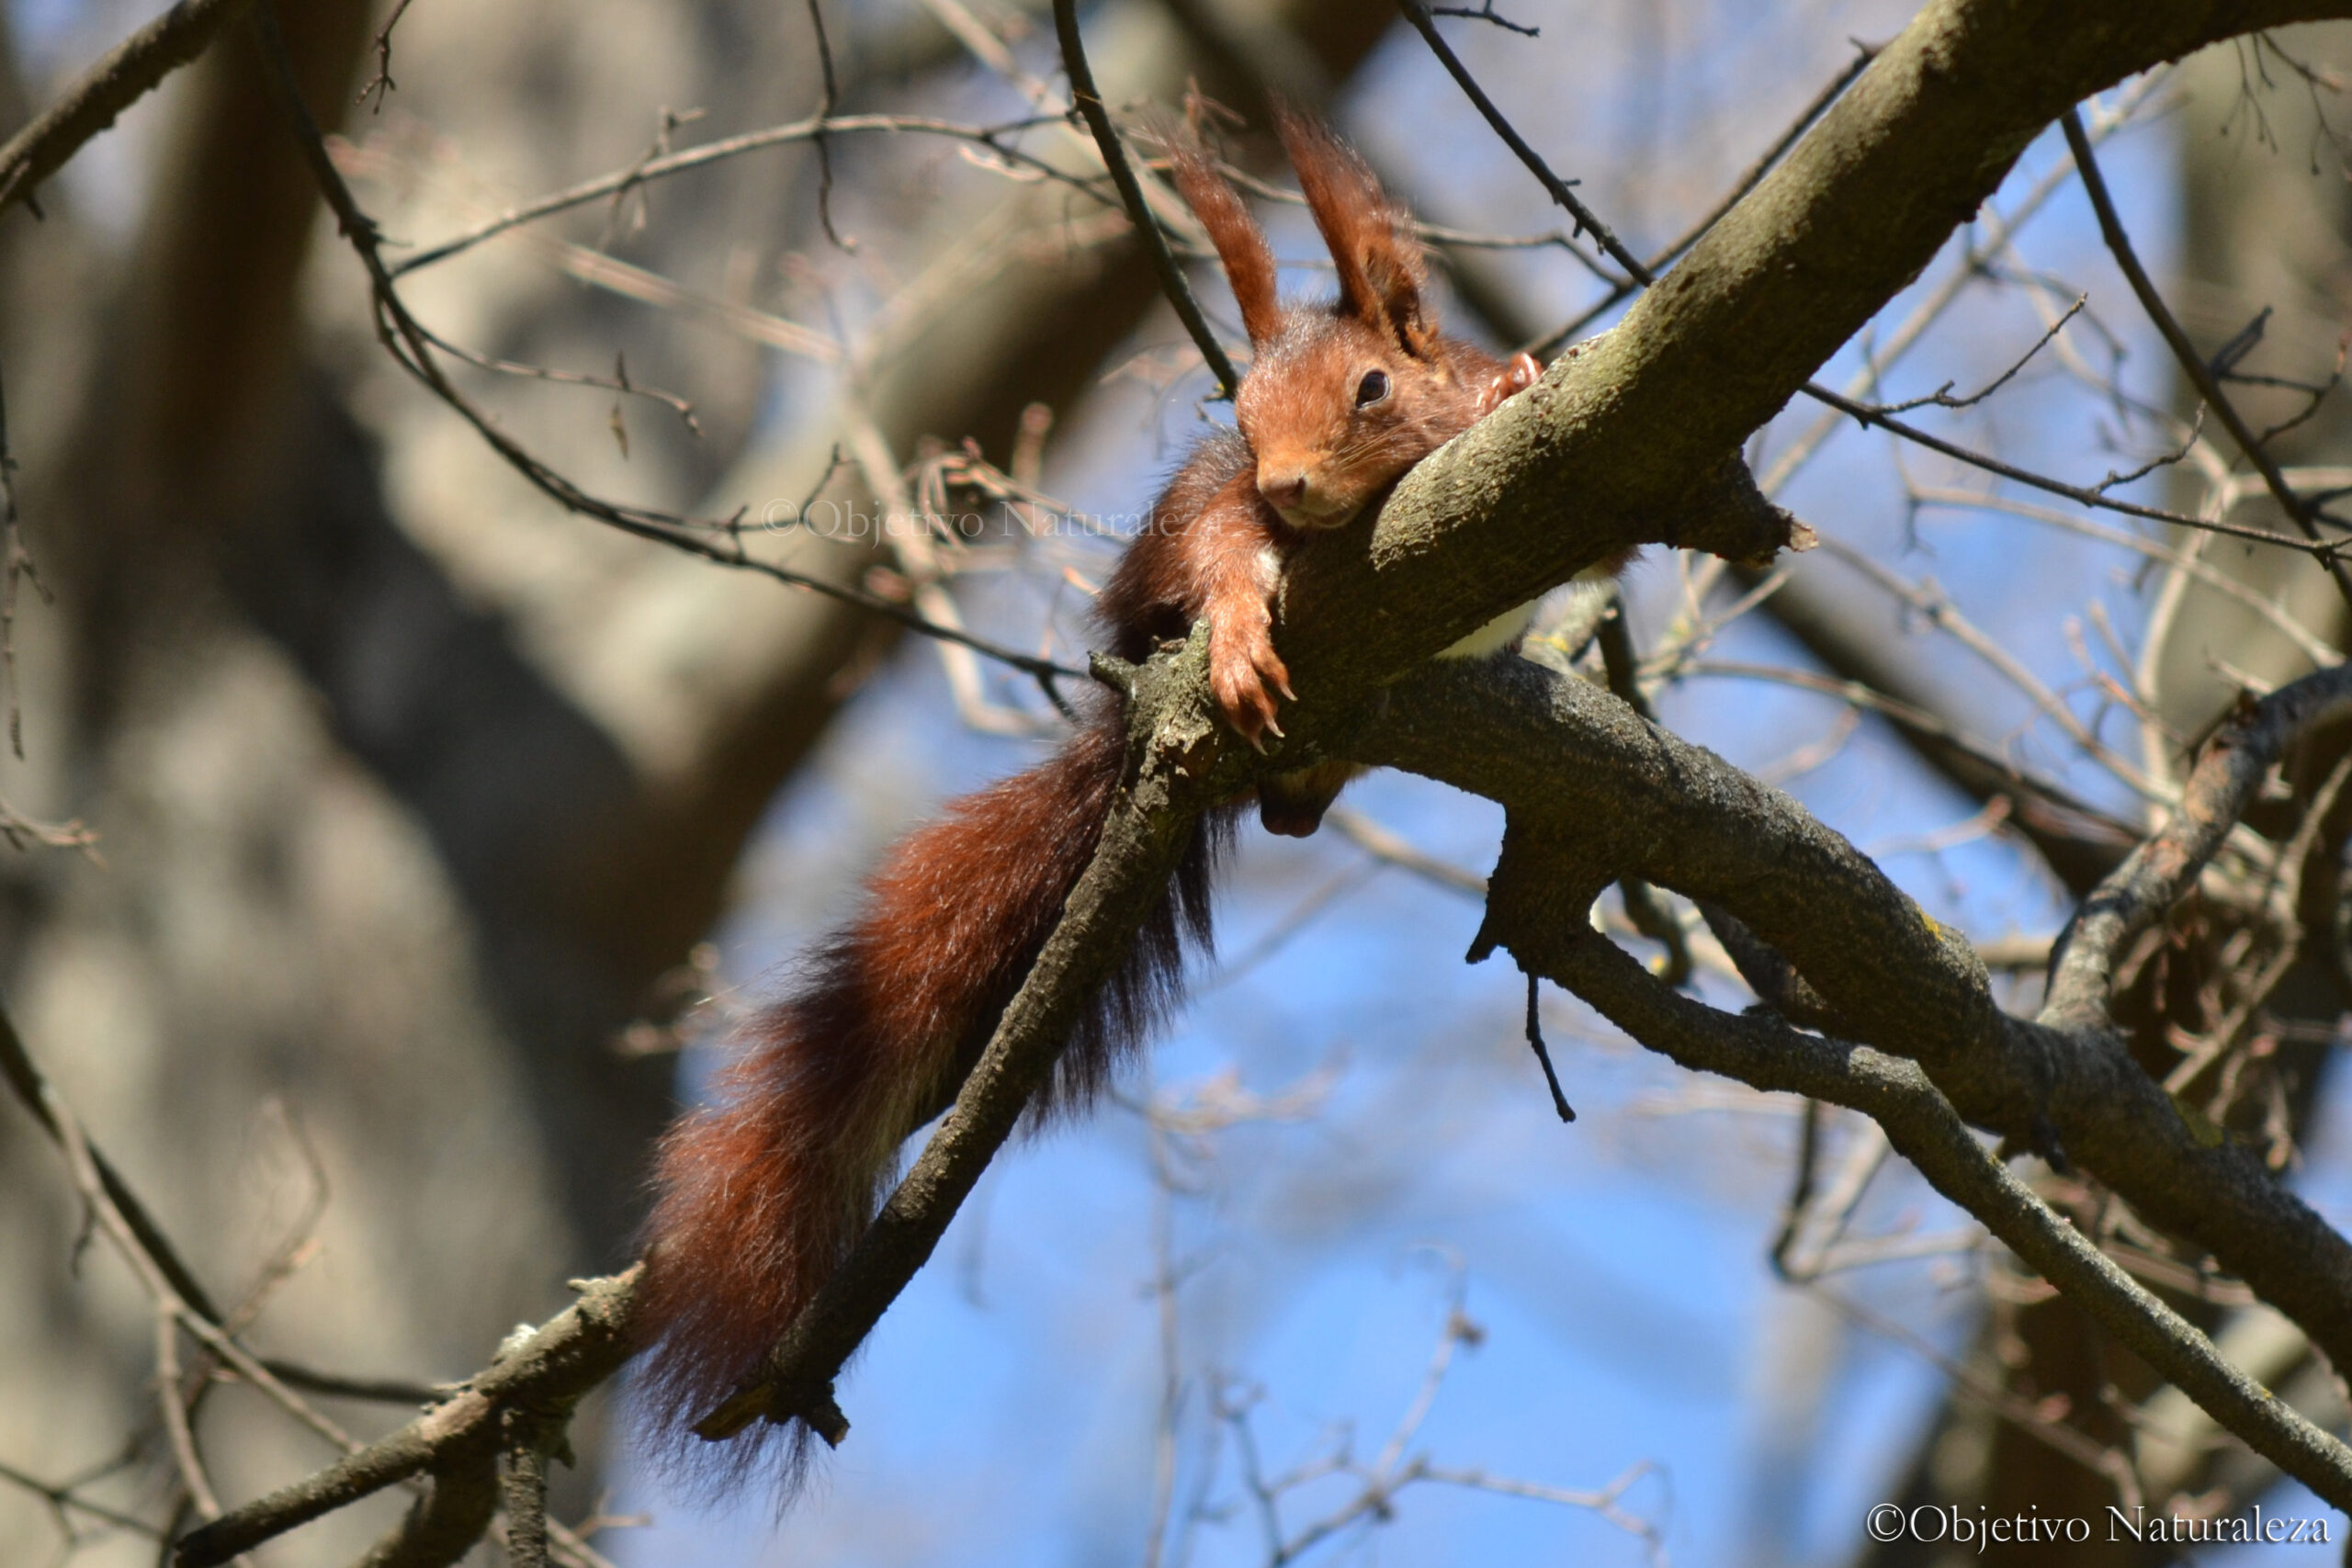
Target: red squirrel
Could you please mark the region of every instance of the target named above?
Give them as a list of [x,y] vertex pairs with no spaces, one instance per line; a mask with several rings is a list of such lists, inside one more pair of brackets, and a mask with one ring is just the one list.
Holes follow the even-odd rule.
[[[893,848],[868,883],[863,911],[808,956],[793,990],[761,1012],[718,1080],[717,1104],[685,1114],[661,1142],[638,1319],[649,1401],[684,1455],[690,1424],[741,1387],[863,1233],[905,1137],[950,1105],[1091,857],[1123,772],[1125,735],[1116,706],[1099,700],[1066,745],[1046,762],[961,800]],[[1236,397],[1237,429],[1209,434],[1171,479],[1094,605],[1094,620],[1119,658],[1136,662],[1207,618],[1213,694],[1227,720],[1255,745],[1278,733],[1279,700],[1295,694],[1272,639],[1272,594],[1288,555],[1349,523],[1410,467],[1535,378],[1540,367],[1524,353],[1507,362],[1439,332],[1413,223],[1351,149],[1323,127],[1284,114],[1279,130],[1338,275],[1340,298],[1328,305],[1279,302],[1272,253],[1239,197],[1189,138],[1170,138],[1174,181],[1213,241],[1238,302],[1253,356]],[[1186,950],[1209,944],[1209,878],[1246,796],[1204,819],[1163,900],[1064,1050],[1044,1109],[1083,1105],[1176,998]],[[1279,834],[1310,834],[1352,770],[1340,762],[1263,779],[1255,789],[1264,826]],[[1524,616],[1448,650],[1465,657],[1515,639]],[[785,1463],[797,1473],[809,1432],[794,1422]]]

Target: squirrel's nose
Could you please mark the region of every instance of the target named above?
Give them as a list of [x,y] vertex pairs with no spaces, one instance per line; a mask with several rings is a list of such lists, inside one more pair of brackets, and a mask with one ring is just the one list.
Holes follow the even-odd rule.
[[1295,507],[1306,498],[1308,481],[1304,470],[1279,472],[1261,469],[1257,485],[1264,499],[1279,512]]

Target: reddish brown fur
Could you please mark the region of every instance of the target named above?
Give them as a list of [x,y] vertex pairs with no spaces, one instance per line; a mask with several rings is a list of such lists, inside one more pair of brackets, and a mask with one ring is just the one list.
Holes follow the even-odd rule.
[[[950,1104],[1091,855],[1119,778],[1124,738],[1114,711],[1102,707],[1052,760],[951,805],[944,816],[899,842],[869,885],[865,913],[817,950],[792,995],[763,1011],[718,1083],[718,1104],[684,1117],[662,1141],[641,1320],[653,1348],[645,1374],[650,1397],[674,1438],[743,1382],[862,1232],[904,1136]],[[1207,943],[1210,872],[1231,827],[1229,813],[1204,822],[1165,899],[1064,1052],[1046,1107],[1086,1104],[1175,996],[1184,946]],[[807,1432],[796,1426],[785,1458],[788,1473],[805,1458]],[[739,1444],[719,1461],[728,1470],[754,1458],[754,1444]]]
[[[1054,759],[961,801],[895,848],[870,884],[863,914],[817,951],[793,991],[761,1015],[719,1081],[717,1105],[683,1117],[662,1143],[639,1323],[650,1353],[644,1382],[683,1461],[691,1423],[741,1385],[845,1255],[866,1223],[904,1137],[950,1103],[1092,854],[1121,774],[1124,735],[1115,710],[1102,704]],[[1257,354],[1236,402],[1238,430],[1210,434],[1172,479],[1098,601],[1096,617],[1116,654],[1136,661],[1208,618],[1214,691],[1229,721],[1254,741],[1271,730],[1289,680],[1271,637],[1276,570],[1312,534],[1345,524],[1413,464],[1534,377],[1524,355],[1509,367],[1434,330],[1420,252],[1408,222],[1351,151],[1322,130],[1285,117],[1283,134],[1343,283],[1336,306],[1281,308],[1273,297],[1273,260],[1248,211],[1197,148],[1177,148],[1176,178],[1217,244]],[[1207,942],[1209,874],[1232,821],[1229,811],[1205,820],[1159,908],[1064,1053],[1051,1100],[1082,1105],[1176,995],[1185,947]],[[1351,770],[1329,763],[1261,784],[1263,820],[1276,832],[1310,833]],[[758,1445],[740,1438],[718,1465],[723,1473],[748,1464]],[[809,1434],[795,1425],[785,1458],[796,1473]],[[1382,398],[1361,398],[1371,371],[1388,378]]]

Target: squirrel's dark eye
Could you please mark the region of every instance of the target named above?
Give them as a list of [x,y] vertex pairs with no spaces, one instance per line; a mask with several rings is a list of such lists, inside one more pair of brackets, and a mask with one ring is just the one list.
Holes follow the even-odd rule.
[[1365,374],[1357,387],[1355,400],[1357,407],[1366,407],[1383,400],[1388,396],[1390,389],[1390,378],[1383,370],[1374,369]]

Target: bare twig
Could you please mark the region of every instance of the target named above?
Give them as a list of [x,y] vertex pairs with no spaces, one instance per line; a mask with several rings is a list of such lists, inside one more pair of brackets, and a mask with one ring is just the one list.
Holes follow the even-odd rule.
[[[839,94],[834,63],[820,0],[808,0],[807,7],[820,64],[823,97],[819,118],[820,124],[837,112]],[[812,139],[820,168],[819,209],[820,226],[830,241],[843,252],[854,252],[854,243],[844,238],[835,227],[831,208],[833,175],[829,140],[820,128]]]
[[1238,388],[1239,377],[1202,312],[1153,216],[1123,143],[1101,97],[1085,58],[1073,0],[1054,0],[1054,11],[1063,62],[1071,83],[1073,104],[1091,131],[1165,294],[1216,378],[1219,397],[1229,400]]
[[[1862,398],[1871,394],[1881,375],[1909,353],[1971,285],[1984,278],[1984,257],[1999,254],[2012,246],[2018,231],[2041,211],[2064,185],[2073,167],[2070,161],[2043,174],[2008,207],[1993,209],[1981,232],[1963,235],[1959,260],[1892,331],[1880,335],[1872,360],[1846,382],[1844,389],[1850,397]],[[1791,443],[1776,455],[1758,480],[1767,493],[1777,495],[1839,426],[1837,410],[1826,410]],[[2121,128],[2166,78],[2161,68],[2144,75],[2122,91],[2110,111],[2098,117],[2089,130],[2095,143],[2105,141]]]
[[536,488],[566,509],[730,569],[744,570],[869,609],[913,630],[961,644],[1026,672],[1051,694],[1057,680],[1080,678],[1083,672],[932,622],[904,604],[752,557],[743,547],[741,518],[722,521],[700,519],[610,502],[592,494],[531,454],[451,384],[435,359],[433,339],[409,311],[380,254],[381,238],[374,222],[357,207],[301,96],[267,3],[254,12],[266,62],[330,209],[369,275],[379,340],[402,367],[469,423],[486,443]]
[[1502,29],[1532,39],[1540,36],[1540,28],[1536,26],[1515,23],[1494,11],[1494,0],[1484,0],[1479,9],[1472,10],[1465,6],[1431,6],[1431,15],[1487,22]]
[[2019,691],[2077,746],[2136,792],[2152,800],[2169,801],[2172,793],[2158,781],[2146,776],[2128,760],[2106,746],[2026,664],[1995,637],[1979,629],[1933,581],[1916,585],[1874,559],[1832,540],[1826,546],[1828,552],[1954,638]]
[[[1798,140],[1860,74],[1878,52],[1874,46],[1855,42],[1856,57],[1810,101],[1766,150],[1741,175],[1709,210],[1648,261],[1645,267],[1654,274],[1660,272],[1691,246],[1725,214],[1758,185]],[[1641,287],[1630,279],[1614,280],[1602,298],[1563,326],[1529,344],[1529,351],[1546,360]]]
[[1450,890],[1483,898],[1487,886],[1486,877],[1457,864],[1419,852],[1394,832],[1352,807],[1339,805],[1325,814],[1324,822],[1381,862],[1398,866]]
[[28,578],[39,590],[40,585],[22,537],[16,488],[17,464],[8,443],[4,389],[0,389],[0,549],[5,549],[5,561],[0,561],[0,682],[5,682],[10,750],[18,760],[23,760],[21,709],[15,641],[18,582]]
[[46,1483],[33,1475],[6,1463],[0,1463],[0,1480],[42,1498],[58,1517],[69,1541],[74,1538],[70,1523],[62,1517],[68,1513],[80,1513],[108,1526],[152,1539],[160,1539],[163,1532],[151,1523],[82,1497],[74,1485]]
[[2142,1500],[2140,1485],[2128,1454],[2094,1438],[2043,1406],[1951,1357],[1904,1325],[1838,1292],[1816,1285],[1811,1295],[1843,1317],[1905,1348],[1936,1369],[1958,1394],[1988,1409],[2018,1430],[2113,1483],[2125,1507],[2131,1507]]
[[2344,656],[2270,599],[2241,581],[2179,549],[2123,528],[2110,527],[2084,518],[2000,495],[1925,486],[1911,486],[1907,497],[1915,506],[1997,511],[2089,538],[2174,568],[2200,585],[2245,607],[2301,650],[2315,668],[2330,668],[2344,661]]
[[[1262,1395],[1253,1389],[1236,1393],[1229,1379],[1212,1385],[1211,1412],[1233,1435],[1239,1479],[1260,1523],[1267,1568],[1284,1568],[1349,1530],[1378,1525],[1393,1517],[1399,1495],[1422,1484],[1433,1483],[1586,1509],[1643,1541],[1648,1559],[1663,1567],[1663,1529],[1623,1506],[1625,1494],[1654,1469],[1648,1461],[1638,1462],[1600,1488],[1566,1488],[1491,1474],[1480,1469],[1441,1465],[1425,1453],[1408,1454],[1441,1391],[1460,1349],[1482,1343],[1485,1332],[1465,1312],[1464,1276],[1459,1258],[1448,1248],[1429,1247],[1451,1266],[1446,1312],[1417,1393],[1373,1461],[1356,1460],[1349,1429],[1341,1427],[1314,1453],[1280,1473],[1269,1474],[1261,1457],[1250,1413]],[[1351,1480],[1354,1489],[1315,1518],[1287,1529],[1283,1519],[1283,1500],[1304,1488],[1335,1478]]]
[[[2323,541],[2318,514],[2289,484],[2262,441],[2247,425],[2208,363],[2198,354],[2140,263],[2116,211],[2077,110],[2070,107],[2063,118],[2062,128],[2109,248],[2151,320],[2172,350],[2183,372],[2262,477],[2279,507],[2313,545]],[[2352,570],[2332,548],[2319,555],[2347,604],[2352,604]]]
[[2086,297],[2078,296],[2063,313],[2048,323],[2041,336],[2000,374],[1976,392],[1963,396],[1953,396],[1950,380],[1934,392],[1881,407],[1882,413],[1900,413],[1928,406],[1952,410],[1965,409],[1983,402],[2017,377],[2085,308]]
[[1044,173],[1052,167],[1018,152],[1005,139],[1028,130],[1062,123],[1059,116],[1029,117],[992,126],[908,115],[879,114],[820,116],[696,145],[596,177],[507,209],[469,230],[398,262],[389,269],[396,278],[449,258],[518,226],[682,173],[773,147],[855,133],[930,134],[970,141]]
[[2352,549],[2352,537],[2305,539],[2121,500],[2107,492],[2111,486],[2138,476],[2112,476],[2099,486],[2080,486],[2013,465],[1937,436],[1893,416],[1882,409],[1809,381],[1801,389],[1806,394],[1863,424],[1882,428],[1909,442],[1981,469],[2090,507],[2303,553],[2331,566]]
[[365,103],[371,95],[376,98],[370,111],[379,113],[390,92],[397,89],[390,74],[391,51],[391,34],[412,4],[412,0],[398,0],[373,40],[377,62],[376,75],[358,92],[355,103]]
[[625,358],[616,358],[616,373],[611,378],[589,373],[563,371],[554,368],[498,358],[461,346],[419,325],[426,342],[467,364],[488,372],[557,384],[580,386],[613,391],[623,396],[638,397],[660,403],[678,414],[689,434],[702,434],[693,404],[681,395],[633,381],[627,374]]
[[1589,232],[1635,285],[1645,287],[1655,281],[1655,275],[1573,191],[1574,182],[1562,180],[1509,121],[1443,39],[1429,8],[1416,0],[1399,0],[1399,8],[1491,128],[1534,176],[1555,203],[1572,214],[1577,232]]

